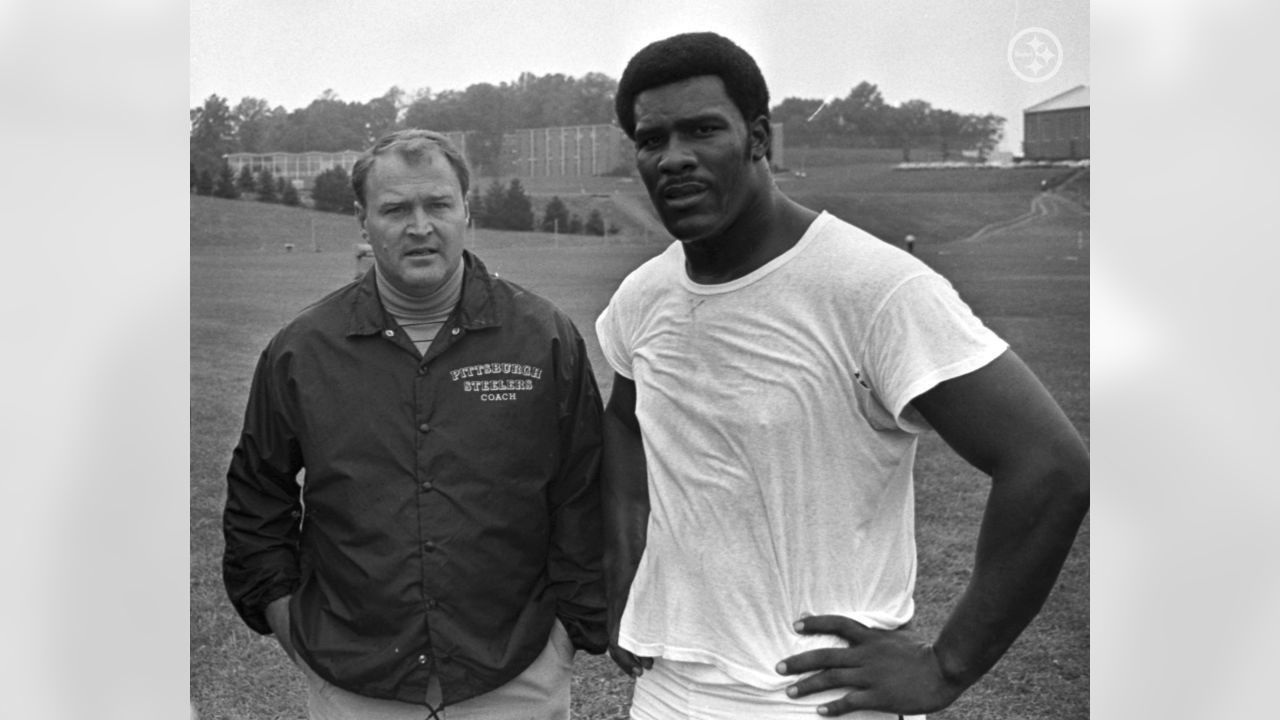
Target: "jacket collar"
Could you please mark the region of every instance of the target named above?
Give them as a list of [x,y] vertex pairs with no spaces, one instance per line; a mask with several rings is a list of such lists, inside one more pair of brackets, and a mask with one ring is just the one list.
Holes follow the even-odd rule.
[[[469,330],[501,326],[501,300],[494,287],[495,281],[481,260],[469,251],[463,250],[463,283],[460,300],[449,321],[457,326]],[[370,267],[354,289],[349,301],[350,321],[347,335],[372,335],[395,327],[394,321],[385,310],[378,295],[374,268]]]

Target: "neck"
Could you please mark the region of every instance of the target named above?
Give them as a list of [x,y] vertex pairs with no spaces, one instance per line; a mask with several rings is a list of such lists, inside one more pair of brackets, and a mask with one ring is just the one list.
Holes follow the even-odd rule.
[[749,274],[786,252],[798,242],[818,214],[785,197],[770,183],[765,193],[754,201],[720,234],[684,244],[686,271],[692,281],[702,284],[717,284],[731,281]]
[[402,292],[389,283],[378,270],[375,262],[374,269],[377,287],[382,304],[396,318],[448,314],[457,303],[460,297],[463,278],[462,260],[460,258],[458,267],[442,284],[422,295],[412,295]]

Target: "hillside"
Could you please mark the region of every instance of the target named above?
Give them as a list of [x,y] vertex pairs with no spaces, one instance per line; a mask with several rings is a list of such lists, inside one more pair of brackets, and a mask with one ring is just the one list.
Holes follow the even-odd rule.
[[[941,243],[968,237],[982,227],[1026,213],[1044,180],[1059,194],[1088,209],[1088,170],[1065,170],[1061,168],[899,170],[884,152],[807,150],[804,175],[781,171],[775,176],[782,191],[808,207],[829,212],[897,245],[910,233],[923,245]],[[218,252],[231,249],[278,253],[290,242],[296,251],[352,252],[359,235],[355,217],[243,200],[228,200],[191,196],[192,252]],[[552,196],[559,196],[572,212],[584,219],[595,208],[618,233],[604,238],[535,232],[517,233],[481,229],[473,232],[473,241],[479,246],[506,247],[527,244],[667,243],[670,239],[659,223],[642,184],[634,177],[522,178],[538,216]],[[475,178],[475,187],[485,188],[494,178]]]

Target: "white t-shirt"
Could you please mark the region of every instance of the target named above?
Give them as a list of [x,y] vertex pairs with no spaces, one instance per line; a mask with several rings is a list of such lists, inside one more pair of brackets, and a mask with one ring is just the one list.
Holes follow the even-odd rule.
[[971,372],[996,359],[1008,346],[977,319],[946,280],[915,258],[824,212],[793,248],[751,274],[724,284],[700,285],[688,279],[679,242],[628,275],[596,323],[605,358],[618,373],[636,382],[638,416],[647,461],[650,507],[646,545],[621,623],[620,644],[635,654],[713,665],[735,680],[761,689],[780,689],[789,682],[773,670],[780,659],[806,650],[843,644],[833,636],[799,636],[790,627],[802,613],[845,615],[874,628],[896,628],[912,617],[916,565],[912,477],[917,434],[929,428],[908,402],[942,381]]

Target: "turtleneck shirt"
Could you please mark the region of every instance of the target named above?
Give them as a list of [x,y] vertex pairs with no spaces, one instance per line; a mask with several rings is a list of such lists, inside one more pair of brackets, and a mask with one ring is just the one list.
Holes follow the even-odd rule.
[[462,261],[460,258],[457,268],[443,284],[433,291],[423,296],[410,295],[402,292],[386,280],[375,264],[374,269],[377,288],[382,305],[411,339],[420,356],[425,356],[430,345],[460,299],[463,279]]

